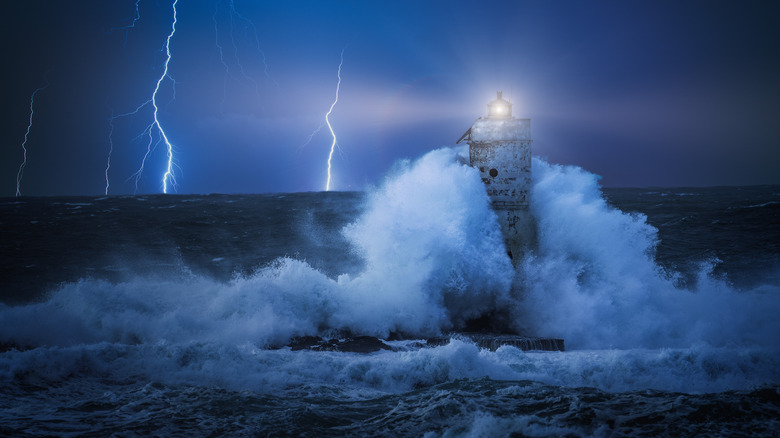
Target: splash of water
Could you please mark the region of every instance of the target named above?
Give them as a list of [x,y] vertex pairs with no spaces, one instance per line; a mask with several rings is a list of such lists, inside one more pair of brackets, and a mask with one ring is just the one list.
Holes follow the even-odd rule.
[[[251,275],[223,284],[211,279],[195,277],[187,281],[146,278],[139,278],[115,285],[89,280],[65,285],[45,303],[16,309],[21,319],[5,320],[24,343],[36,343],[35,338],[49,344],[90,342],[102,340],[116,342],[168,340],[178,342],[192,340],[247,341],[263,345],[283,343],[293,335],[317,334],[322,330],[340,329],[384,337],[395,331],[420,336],[439,334],[497,307],[510,305],[509,289],[513,267],[504,252],[500,230],[477,171],[460,163],[451,149],[434,151],[419,160],[399,165],[399,172],[369,197],[366,213],[342,231],[365,261],[365,272],[331,278],[302,261],[285,257]],[[16,324],[35,312],[52,312],[45,325]]]
[[780,312],[780,290],[776,287],[746,291],[737,291],[726,282],[710,276],[711,265],[703,262],[697,284],[690,290],[676,286],[674,273],[666,272],[655,263],[654,256],[658,239],[657,230],[648,224],[644,215],[625,213],[610,206],[602,196],[596,176],[578,167],[553,165],[539,159],[533,159],[531,210],[538,223],[540,237],[538,250],[523,261],[524,294],[518,317],[524,327],[541,335],[563,337],[569,347],[584,348],[682,347],[701,342],[717,345],[777,345],[772,333],[780,332],[780,323],[771,315]]
[[[117,284],[88,280],[64,285],[43,303],[0,310],[3,341],[42,345],[101,342],[247,342],[257,345],[280,345],[292,336],[321,334],[337,329],[384,337],[394,332],[423,337],[461,327],[466,321],[502,309],[511,313],[515,325],[530,335],[564,337],[568,348],[687,348],[693,345],[778,347],[775,333],[779,333],[780,289],[775,286],[739,291],[701,271],[699,282],[690,290],[681,288],[652,260],[658,234],[641,215],[624,213],[609,206],[601,195],[595,176],[578,168],[553,165],[534,159],[531,210],[539,225],[539,247],[521,261],[521,288],[512,290],[514,271],[504,249],[500,229],[477,171],[464,164],[457,151],[444,149],[431,152],[415,162],[401,162],[380,188],[368,195],[365,213],[342,232],[365,264],[363,272],[331,278],[303,261],[284,257],[252,274],[224,283],[196,276],[185,281],[140,277]],[[45,322],[34,315],[46,314]]]

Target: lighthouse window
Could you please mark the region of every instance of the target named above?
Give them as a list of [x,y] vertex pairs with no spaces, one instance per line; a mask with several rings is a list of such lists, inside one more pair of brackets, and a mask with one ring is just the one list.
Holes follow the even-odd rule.
[[493,168],[489,171],[490,176],[494,178],[498,175],[498,173],[497,169]]

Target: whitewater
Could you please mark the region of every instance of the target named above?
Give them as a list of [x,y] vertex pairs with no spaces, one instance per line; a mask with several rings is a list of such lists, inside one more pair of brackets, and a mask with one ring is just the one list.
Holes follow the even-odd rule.
[[[86,250],[77,257],[47,257],[66,268],[56,279],[31,287],[38,275],[26,277],[20,273],[42,263],[39,249],[8,243],[3,257],[19,278],[6,281],[0,306],[0,432],[9,435],[220,435],[501,436],[571,436],[744,434],[772,436],[780,429],[780,255],[763,247],[739,254],[760,270],[731,266],[706,252],[660,255],[659,227],[671,229],[691,218],[672,216],[654,227],[642,211],[657,208],[664,196],[702,205],[727,198],[721,192],[661,193],[650,190],[631,192],[637,209],[623,212],[606,198],[595,174],[533,158],[530,208],[538,227],[538,246],[513,267],[505,251],[500,229],[477,171],[468,166],[464,149],[442,148],[415,160],[399,161],[381,185],[364,193],[279,194],[260,197],[115,197],[47,200],[35,218],[29,198],[3,200],[4,226],[13,232],[46,224],[64,235],[45,233],[52,246],[72,229],[56,227],[74,214],[89,222],[92,246],[132,250],[132,256]],[[526,352],[507,346],[489,352],[457,336],[446,346],[422,347],[426,338],[463,329],[469,320],[498,314],[507,331],[566,340],[566,352]],[[762,233],[771,240],[778,235],[777,211],[780,189],[769,187],[753,192],[746,205],[731,203],[721,211],[743,212],[760,224],[729,222],[729,233]],[[298,336],[340,337],[346,334],[376,336],[395,348],[368,354],[293,350],[285,345]],[[141,229],[157,223],[156,237],[189,232],[169,251],[164,240],[116,243],[128,229],[123,220]],[[212,219],[229,207],[243,211],[240,232]],[[727,219],[724,215],[702,227],[697,246],[717,241],[705,233]],[[214,240],[214,248],[234,248],[222,254],[202,243],[186,244],[204,236]],[[264,207],[246,215],[253,201]],[[680,243],[697,236],[680,232]],[[199,216],[175,216],[195,209]],[[637,193],[654,201],[642,205]]]

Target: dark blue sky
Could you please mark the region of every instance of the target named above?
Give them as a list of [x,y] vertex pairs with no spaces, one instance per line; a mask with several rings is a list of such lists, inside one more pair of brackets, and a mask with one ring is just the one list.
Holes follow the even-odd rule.
[[[397,159],[417,157],[431,149],[454,144],[500,89],[513,100],[515,116],[532,118],[533,152],[555,163],[579,165],[601,176],[605,186],[743,185],[780,182],[780,9],[777,2],[640,1],[589,2],[577,1],[353,1],[270,2],[234,0],[235,13],[231,14],[229,0],[179,0],[177,30],[171,41],[170,76],[177,81],[173,102],[172,81],[163,81],[159,94],[160,120],[174,147],[178,193],[322,191],[331,138],[325,127],[306,145],[306,139],[321,123],[334,98],[340,54],[345,46],[340,99],[330,117],[342,150],[333,160],[334,190],[362,189],[379,181]],[[28,158],[20,188],[24,195],[103,194],[111,114],[128,113],[150,98],[166,57],[160,51],[171,28],[173,0],[141,0],[134,29],[108,31],[131,24],[135,16],[135,0],[56,1],[28,0],[4,3],[1,21],[4,68],[0,196],[14,196],[29,113],[30,94],[48,80],[50,86],[36,95],[34,123],[27,142]],[[138,137],[153,118],[149,105],[133,116],[114,121],[109,194],[133,193],[133,179],[146,150],[146,137]],[[138,187],[141,193],[160,193],[166,159],[164,145],[159,145],[149,156]]]

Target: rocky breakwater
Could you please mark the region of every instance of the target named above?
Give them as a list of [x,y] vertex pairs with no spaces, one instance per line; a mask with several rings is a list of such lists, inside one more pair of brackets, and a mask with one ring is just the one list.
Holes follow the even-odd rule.
[[481,333],[453,333],[448,335],[429,338],[426,343],[428,347],[446,345],[454,338],[473,342],[481,348],[493,351],[502,346],[512,346],[525,351],[564,351],[564,339],[531,337],[516,335]]
[[[446,335],[433,337],[423,341],[412,342],[396,337],[390,340],[384,340],[371,336],[335,336],[330,338],[315,336],[302,336],[294,338],[285,346],[294,351],[306,350],[315,351],[330,351],[360,353],[366,354],[384,350],[395,351],[434,347],[448,344],[453,339],[458,339],[476,344],[478,347],[494,351],[502,346],[511,346],[526,351],[564,351],[564,343],[563,339],[530,337],[516,335],[481,333],[453,333]],[[399,344],[395,341],[406,341]]]

